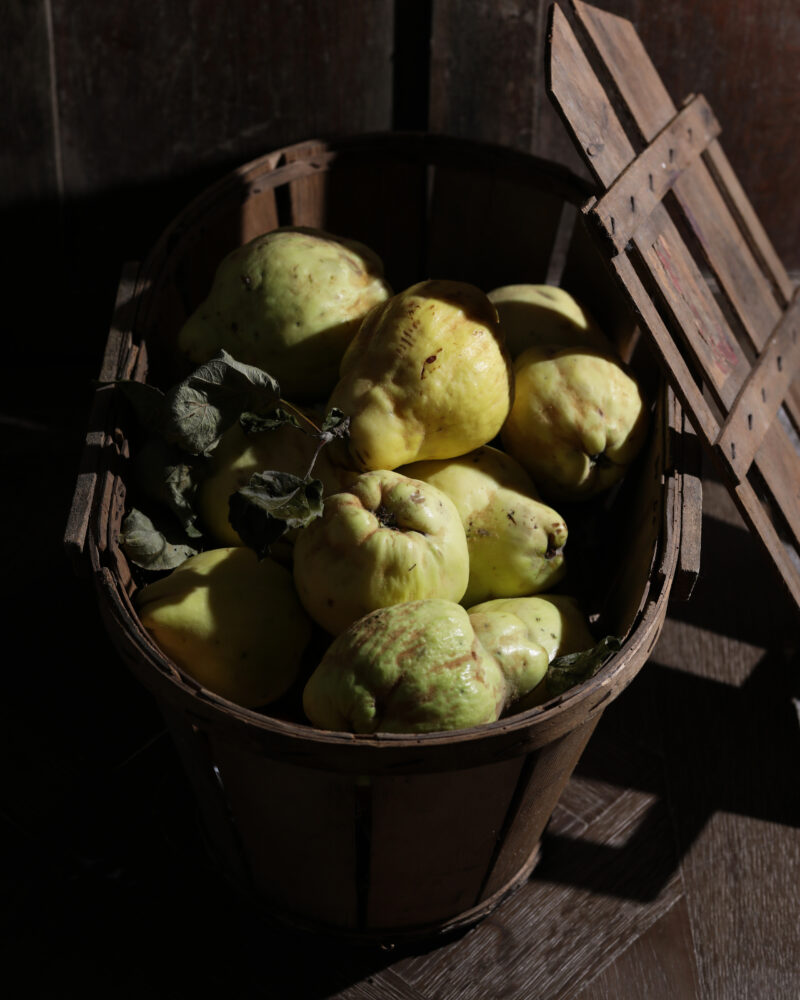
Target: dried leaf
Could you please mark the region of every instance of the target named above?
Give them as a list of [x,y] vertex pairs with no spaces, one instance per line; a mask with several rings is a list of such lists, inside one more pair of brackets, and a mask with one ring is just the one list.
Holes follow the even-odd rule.
[[278,382],[261,369],[238,362],[223,350],[219,355],[203,365],[167,393],[164,438],[194,455],[209,454],[224,432],[237,421],[243,412],[263,414],[273,410],[281,397]]
[[231,496],[229,504],[229,518],[231,525],[245,544],[254,549],[260,557],[265,557],[271,545],[287,531],[305,526],[322,513],[322,483],[318,480],[307,477],[303,479],[289,473],[277,471],[265,471],[253,475],[248,485]]
[[183,540],[177,540],[171,533],[169,538],[155,526],[152,520],[140,511],[134,508],[127,514],[122,523],[120,535],[120,540],[123,550],[130,561],[142,568],[153,571],[167,571],[175,568],[198,551]]

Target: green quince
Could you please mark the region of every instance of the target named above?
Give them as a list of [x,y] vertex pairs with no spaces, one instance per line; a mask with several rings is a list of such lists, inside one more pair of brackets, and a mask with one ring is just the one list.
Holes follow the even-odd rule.
[[229,253],[219,264],[208,296],[188,319],[178,334],[178,347],[195,363],[204,363],[224,348],[237,360],[260,367],[276,378],[285,396],[302,401],[325,398],[337,380],[340,361],[362,318],[374,305],[387,299],[392,291],[384,279],[382,261],[371,249],[356,241],[306,227],[283,227],[262,235]]
[[510,355],[514,359],[528,347],[536,345],[556,345],[562,347],[585,347],[608,352],[613,350],[611,344],[587,309],[562,287],[545,284],[515,284],[499,287],[489,292],[488,297],[495,306]]
[[458,281],[426,280],[411,287],[371,309],[343,357],[339,380],[328,403],[351,417],[349,447],[352,462],[361,470],[392,469],[417,460],[450,458],[474,449],[495,437],[509,411],[514,382],[494,307],[480,289]]
[[636,379],[614,355],[589,348],[560,348],[554,344],[528,347],[514,360],[515,390],[514,403],[500,434],[504,448],[526,468],[545,497],[557,500],[579,500],[593,496],[618,482],[643,445],[647,435],[648,415],[644,399]]
[[301,658],[312,634],[312,624],[296,596],[290,572],[269,558],[259,560],[252,550],[242,547],[227,547],[203,552],[186,560],[167,576],[143,587],[137,594],[136,603],[141,622],[157,644],[176,664],[206,688],[244,707],[257,707],[273,701],[286,692],[299,673]]
[[497,660],[488,654],[476,636],[465,608],[453,602],[435,598],[398,604],[376,610],[355,622],[334,640],[306,684],[303,696],[304,712],[317,728],[368,734],[378,732],[424,732],[461,729],[498,719],[508,700],[508,685]]
[[551,507],[541,502],[533,482],[518,462],[504,452],[487,445],[455,459],[413,463],[398,470],[405,475],[434,485],[449,496],[459,511],[466,534],[470,563],[469,581],[462,603],[466,606],[493,598],[527,596],[552,587],[564,577],[565,569],[563,549],[567,539],[567,527],[563,518]]
[[325,498],[322,515],[298,532],[294,549],[294,579],[298,595],[312,619],[335,636],[357,619],[378,607],[430,597],[440,597],[457,602],[463,597],[469,577],[469,557],[465,533],[454,503],[436,487],[383,469],[358,475],[347,491]]
[[545,678],[548,665],[555,657],[587,650],[595,645],[588,623],[576,600],[568,595],[539,595],[530,597],[491,600],[468,608],[470,621],[477,636],[487,651],[498,660],[507,679],[516,686],[509,700],[513,711],[521,711],[546,701],[548,696]]

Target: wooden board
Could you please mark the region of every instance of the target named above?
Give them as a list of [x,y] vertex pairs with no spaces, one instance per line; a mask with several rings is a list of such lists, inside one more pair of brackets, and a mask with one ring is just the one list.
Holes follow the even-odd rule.
[[557,4],[551,6],[547,71],[551,97],[599,186],[599,195],[583,208],[620,283],[642,319],[660,359],[700,438],[714,455],[743,517],[760,539],[796,604],[800,605],[800,456],[796,440],[800,421],[800,348],[797,343],[800,314],[797,293],[719,146],[720,125],[702,94],[688,98],[680,110],[674,105],[631,22],[577,0],[572,0],[570,16]]

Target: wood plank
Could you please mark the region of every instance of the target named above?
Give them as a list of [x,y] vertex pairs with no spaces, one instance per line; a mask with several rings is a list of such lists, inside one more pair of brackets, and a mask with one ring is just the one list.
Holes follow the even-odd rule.
[[479,0],[434,0],[432,17],[429,128],[438,133],[476,138],[543,156],[565,164],[584,177],[586,172],[546,95],[543,65],[547,10],[546,3],[531,4],[525,0],[506,0],[501,4],[488,4]]
[[255,887],[279,913],[290,917],[296,911],[314,920],[355,927],[358,919],[356,873],[356,840],[354,828],[356,786],[351,776],[276,762],[212,735],[211,756],[219,770],[221,784],[230,806],[232,821],[243,844]]
[[635,152],[614,109],[563,12],[557,4],[551,7],[549,32],[551,57],[546,66],[548,88],[562,117],[578,145],[588,158],[587,164],[600,182],[606,187],[610,186],[635,157]]
[[682,173],[690,167],[721,129],[704,97],[695,98],[665,126],[652,142],[626,169],[600,198],[592,209],[592,215],[602,226],[618,251],[623,250],[638,226],[663,199],[666,193],[676,185]]
[[662,206],[658,206],[636,233],[634,243],[655,282],[664,304],[671,315],[706,383],[723,407],[730,406],[749,370],[746,359],[740,350],[731,331],[704,278],[673,223]]
[[795,294],[792,304],[787,308],[739,392],[726,418],[717,440],[716,445],[725,455],[739,479],[743,479],[770,426],[774,422],[791,383],[800,370],[800,295]]
[[702,997],[693,946],[689,912],[685,898],[681,898],[657,921],[642,934],[635,938],[628,948],[587,985],[574,994],[575,1000],[615,1000],[630,995],[634,983],[637,996],[649,1000],[691,1000]]
[[633,303],[645,322],[650,333],[657,356],[668,372],[672,372],[674,376],[673,387],[687,413],[703,439],[707,441],[715,439],[719,429],[719,424],[675,342],[661,315],[626,254],[621,254],[613,259],[613,266],[630,292]]
[[785,304],[789,302],[793,292],[793,285],[762,224],[720,144],[712,143],[708,149],[707,162],[710,170],[727,201],[732,214],[737,218],[739,229],[747,236],[751,251],[765,274],[769,277]]
[[[439,774],[379,776],[372,780],[369,886],[367,920],[370,927],[412,926],[446,919],[475,905],[479,900],[508,807],[522,767],[522,758],[482,767],[450,772],[446,784]],[[430,831],[440,831],[439,837],[430,837]]]

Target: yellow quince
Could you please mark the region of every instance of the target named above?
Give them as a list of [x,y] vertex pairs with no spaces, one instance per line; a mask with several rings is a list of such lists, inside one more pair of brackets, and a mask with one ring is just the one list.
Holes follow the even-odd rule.
[[229,253],[218,266],[209,294],[179,331],[178,346],[194,363],[204,363],[224,348],[237,360],[260,367],[277,379],[285,396],[302,401],[324,398],[336,382],[340,360],[364,315],[377,303],[385,300],[392,292],[384,278],[382,260],[362,243],[308,227],[283,227],[266,233]]
[[513,406],[500,433],[504,448],[527,469],[544,496],[558,500],[576,500],[588,498],[610,487],[620,479],[643,445],[647,434],[648,414],[638,383],[615,356],[585,347],[574,348],[543,345],[526,348],[514,361],[515,395]]
[[525,596],[550,588],[563,578],[565,569],[563,549],[567,539],[567,526],[562,517],[551,507],[541,502],[533,482],[517,461],[500,450],[487,445],[454,459],[413,463],[398,470],[406,475],[434,485],[449,496],[458,510],[466,533],[470,562],[469,583],[462,602],[466,606],[493,598]]
[[268,558],[260,560],[249,547],[227,547],[205,551],[188,559],[166,576],[141,588],[135,601],[141,621],[156,643],[175,663],[206,688],[245,707],[257,707],[273,701],[286,692],[300,671],[301,658],[311,636],[312,625],[295,592],[290,571]]
[[576,600],[568,595],[538,595],[529,597],[490,600],[468,608],[468,612],[475,634],[489,653],[498,660],[507,679],[516,679],[516,694],[510,699],[513,711],[521,711],[540,704],[548,699],[545,677],[549,663],[556,657],[589,649],[596,645],[588,624]]
[[510,355],[514,359],[528,347],[536,345],[581,346],[612,352],[612,345],[586,308],[566,290],[558,286],[546,284],[514,284],[493,289],[487,295],[495,306]]
[[459,281],[429,280],[416,284],[370,310],[342,359],[339,380],[328,403],[351,417],[349,449],[354,464],[361,470],[392,469],[416,460],[453,458],[488,442],[497,434],[510,408],[514,383],[494,308],[482,290]]
[[299,531],[294,548],[294,580],[300,600],[313,619],[335,636],[357,619],[378,607],[430,597],[440,597],[457,602],[463,597],[469,577],[469,557],[464,529],[454,503],[443,493],[431,485],[382,469],[360,475],[347,491],[326,498],[321,516]]

